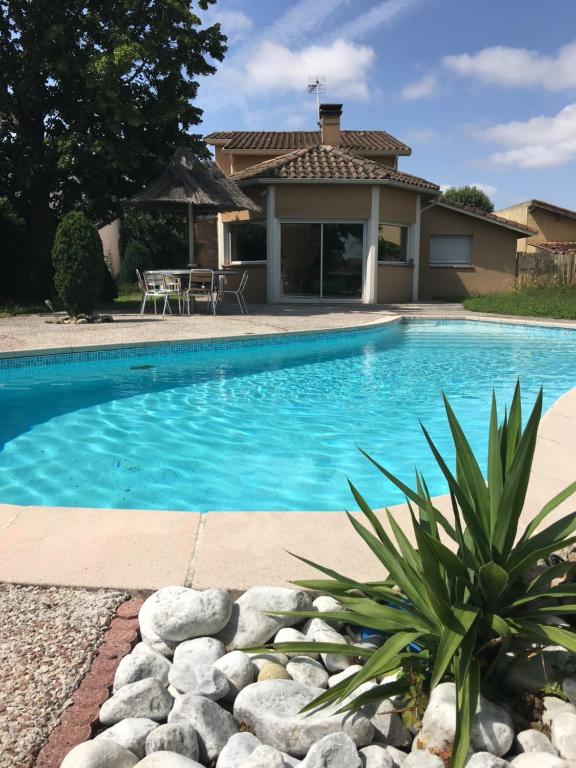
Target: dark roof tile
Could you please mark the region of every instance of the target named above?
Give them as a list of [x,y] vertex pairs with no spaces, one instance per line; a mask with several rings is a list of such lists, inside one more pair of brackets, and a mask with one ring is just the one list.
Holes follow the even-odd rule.
[[[281,151],[287,151],[306,148],[320,144],[321,140],[320,131],[220,131],[211,133],[205,137],[205,142],[222,144],[226,150]],[[340,134],[341,141],[340,148],[361,151],[371,151],[410,154],[412,149],[385,131],[368,130],[342,130]]]

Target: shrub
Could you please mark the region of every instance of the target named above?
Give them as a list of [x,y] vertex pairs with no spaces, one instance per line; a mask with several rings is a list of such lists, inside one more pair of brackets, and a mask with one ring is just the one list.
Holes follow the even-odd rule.
[[104,278],[99,299],[103,302],[109,303],[118,297],[119,293],[117,284],[107,265],[104,272]]
[[63,219],[58,226],[52,251],[52,259],[55,272],[54,281],[56,290],[66,310],[73,315],[91,312],[99,299],[105,277],[105,265],[101,240],[96,229],[81,212],[70,212]]
[[121,266],[120,275],[120,279],[122,283],[132,283],[136,282],[136,270],[144,271],[153,267],[150,251],[147,246],[140,242],[135,240],[130,240],[127,244]]
[[473,186],[465,186],[456,188],[452,187],[446,190],[443,195],[444,199],[483,210],[490,213],[494,211],[494,205],[486,193],[477,187]]
[[[569,626],[576,609],[574,583],[562,583],[550,588],[550,579],[571,575],[576,565],[563,561],[525,582],[527,572],[537,561],[576,541],[576,512],[538,531],[544,521],[562,502],[576,492],[576,481],[548,502],[521,533],[518,528],[530,474],[542,404],[541,391],[523,429],[520,389],[517,385],[510,410],[500,426],[494,396],[490,421],[487,482],[447,399],[444,403],[456,451],[456,472],[452,473],[425,429],[424,434],[449,487],[454,518],[452,522],[433,505],[423,477],[417,472],[415,491],[371,459],[375,466],[407,496],[416,544],[415,548],[389,511],[387,515],[392,537],[352,483],[351,491],[371,528],[349,515],[351,524],[383,566],[383,580],[367,584],[305,560],[326,575],[328,580],[300,581],[295,584],[335,596],[343,605],[342,610],[327,612],[298,612],[290,615],[340,621],[381,631],[388,639],[375,651],[349,645],[313,643],[281,643],[271,646],[277,651],[287,653],[329,652],[366,658],[362,670],[319,696],[306,710],[332,702],[344,702],[362,683],[397,673],[397,681],[381,684],[343,705],[344,711],[397,694],[409,699],[420,693],[428,694],[440,682],[455,681],[457,692],[457,729],[451,757],[452,768],[461,768],[465,762],[480,689],[487,693],[501,688],[503,670],[516,660],[538,653],[547,645],[559,645],[576,654],[576,632]],[[440,532],[453,544],[450,548],[441,540]]]

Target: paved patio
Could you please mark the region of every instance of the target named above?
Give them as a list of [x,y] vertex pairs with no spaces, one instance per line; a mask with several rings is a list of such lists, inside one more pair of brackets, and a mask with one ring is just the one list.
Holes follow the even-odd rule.
[[[242,589],[256,583],[285,584],[288,580],[316,575],[312,569],[292,558],[290,551],[366,580],[381,577],[379,565],[352,531],[343,512],[257,513],[240,512],[200,514],[185,512],[22,507],[0,504],[0,580],[19,583],[122,588],[133,591],[152,590],[168,584],[186,584],[197,588],[218,587]],[[177,317],[164,320],[120,315],[112,325],[82,326],[50,325],[40,316],[24,316],[0,320],[0,355],[12,355],[35,349],[61,351],[86,346],[102,346],[174,340],[344,328],[392,320],[397,315],[487,319],[497,322],[503,318],[465,312],[459,304],[411,304],[382,307],[261,307],[245,318],[237,315]],[[576,478],[576,388],[559,399],[542,421],[525,514],[526,521],[547,501]],[[405,507],[392,508],[404,531],[411,528]],[[569,501],[557,510],[556,516],[572,510],[574,505]],[[437,504],[448,512],[447,497],[439,497]],[[576,323],[553,322],[549,325],[572,326]]]

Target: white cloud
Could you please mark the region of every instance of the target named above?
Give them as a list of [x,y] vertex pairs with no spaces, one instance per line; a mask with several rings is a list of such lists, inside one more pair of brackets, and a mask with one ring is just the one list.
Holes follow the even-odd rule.
[[223,33],[228,37],[228,44],[234,43],[246,37],[247,33],[253,28],[253,21],[247,14],[240,10],[228,10],[219,8],[212,12],[210,22],[220,21]]
[[423,2],[423,0],[383,0],[370,8],[367,12],[358,16],[352,21],[341,27],[338,32],[339,35],[348,39],[360,38],[372,33],[377,28],[383,26],[390,26],[401,14],[405,13]]
[[435,93],[437,86],[437,78],[435,74],[431,73],[424,76],[419,80],[404,87],[401,93],[401,98],[404,100],[414,100],[427,97],[432,95]]
[[405,135],[407,141],[422,144],[427,144],[431,142],[437,138],[437,134],[433,130],[426,128],[416,129],[407,132]]
[[311,2],[307,0],[299,0],[274,22],[262,31],[260,37],[262,39],[281,42],[285,45],[296,44],[301,44],[309,34],[322,27],[325,21],[342,7],[349,4],[351,0],[315,0]]
[[530,87],[537,86],[553,91],[576,87],[576,41],[561,48],[554,55],[547,55],[526,49],[498,46],[484,49],[474,54],[466,54],[445,56],[442,61],[445,67],[458,75],[474,77],[484,83],[513,87]]
[[489,197],[491,197],[496,194],[497,190],[495,186],[489,184],[477,182],[472,182],[470,185],[482,191]]
[[492,162],[501,166],[515,166],[525,168],[539,168],[560,166],[576,159],[576,102],[567,106],[554,116],[537,116],[525,121],[515,121],[508,123],[495,125],[480,132],[478,137],[501,145],[504,149],[491,155]]
[[267,91],[271,92],[286,91],[302,92],[306,86],[309,76],[318,73],[325,75],[331,89],[337,92],[340,97],[351,97],[364,100],[368,97],[367,76],[374,59],[374,51],[368,47],[356,45],[339,38],[327,46],[313,45],[297,50],[292,50],[281,44],[266,41],[255,50],[246,65],[246,73],[249,79],[248,89],[253,92]]

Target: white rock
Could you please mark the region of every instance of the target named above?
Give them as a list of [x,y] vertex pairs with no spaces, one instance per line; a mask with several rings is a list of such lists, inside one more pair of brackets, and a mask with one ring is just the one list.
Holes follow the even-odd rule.
[[527,729],[517,734],[515,744],[517,753],[536,752],[546,752],[557,756],[557,752],[550,740],[544,733],[534,729]]
[[164,640],[181,642],[193,638],[216,634],[229,622],[232,607],[228,593],[220,589],[210,589],[199,591],[185,588],[185,591],[176,594],[171,592],[167,594],[162,589],[155,593],[157,598],[151,616],[151,623],[153,631]]
[[91,740],[83,743],[73,748],[66,756],[62,762],[60,768],[133,768],[138,762],[138,758],[132,753],[111,740]]
[[[283,643],[297,643],[308,642],[309,640],[306,635],[297,629],[290,627],[282,627],[276,634],[274,638],[274,644]],[[294,652],[285,654],[290,658],[297,656],[308,656],[315,659],[319,659],[319,654],[315,653],[310,653]]]
[[509,763],[501,758],[494,755],[488,752],[482,751],[473,754],[468,760],[465,765],[465,768],[509,768]]
[[551,696],[545,696],[543,699],[543,705],[544,709],[542,717],[543,724],[547,725],[551,725],[552,721],[560,714],[567,712],[574,714],[576,714],[576,706],[559,698]]
[[334,705],[312,713],[300,714],[300,710],[318,696],[323,693],[323,689],[306,686],[291,680],[270,680],[248,686],[239,693],[234,705],[234,713],[237,720],[247,725],[261,741],[294,756],[304,756],[313,744],[328,734],[343,731],[359,746],[366,746],[372,740],[373,727],[363,715],[356,713],[334,714],[340,705]]
[[562,684],[562,688],[564,692],[568,698],[571,704],[576,705],[576,677],[568,677],[563,680]]
[[396,747],[407,747],[412,744],[413,738],[411,734],[404,725],[400,716],[394,711],[396,708],[390,699],[384,699],[383,701],[364,705],[361,709],[362,713],[368,718],[374,727],[375,731],[375,740]]
[[362,670],[362,665],[355,664],[348,667],[340,672],[330,676],[328,682],[328,687],[331,688],[346,679],[352,676],[358,672]]
[[185,756],[177,753],[166,751],[152,753],[136,764],[142,768],[204,768],[200,763]]
[[174,752],[194,760],[197,760],[199,756],[199,747],[196,733],[192,725],[186,722],[175,722],[161,725],[149,734],[145,743],[145,750],[146,754],[163,751]]
[[167,689],[171,696],[175,699],[182,695],[183,694],[174,687],[175,686],[169,685],[168,685]]
[[151,732],[158,727],[158,723],[150,719],[144,718],[126,718],[97,736],[97,740],[106,739],[113,741],[142,759],[145,755],[145,743],[148,736]]
[[509,764],[515,768],[569,768],[569,763],[561,758],[549,753],[525,752],[513,758]]
[[567,760],[576,760],[576,715],[568,712],[557,715],[552,722],[551,731],[551,740],[553,745],[561,756]]
[[266,611],[298,611],[311,609],[311,598],[305,591],[278,587],[251,587],[233,604],[229,622],[218,635],[230,651],[268,642],[280,628],[295,625],[300,620],[296,617],[274,616],[267,615]]
[[228,682],[229,688],[228,694],[224,698],[229,701],[233,701],[241,689],[254,682],[256,674],[256,669],[249,656],[241,651],[233,651],[218,659],[214,664],[214,667],[220,670],[225,676]]
[[[343,610],[342,604],[337,600],[330,596],[318,596],[313,602],[313,608],[320,612],[337,612]],[[336,629],[340,629],[344,625],[344,621],[333,619],[324,619],[328,624]]]
[[200,637],[185,641],[178,645],[174,652],[173,662],[177,662],[185,659],[190,665],[195,664],[213,664],[219,659],[225,655],[225,649],[222,642],[215,638],[209,637]]
[[409,754],[403,764],[403,768],[445,768],[444,763],[439,757],[426,750],[417,749]]
[[192,694],[185,694],[175,701],[174,706],[168,718],[169,723],[184,721],[190,723],[197,733],[201,760],[208,762],[216,759],[231,736],[238,732],[239,727],[233,716],[212,700]]
[[393,762],[393,768],[400,768],[403,764],[407,757],[407,753],[394,747],[387,745],[385,748],[388,753],[391,757]]
[[174,662],[169,675],[170,684],[182,693],[191,693],[217,701],[229,693],[229,685],[225,674],[212,665],[204,664],[189,663],[188,658],[184,658]]
[[377,744],[373,744],[359,750],[363,768],[394,768],[394,762],[392,757],[384,746]]
[[[347,639],[333,628],[320,619],[312,619],[308,625],[307,636],[308,640],[321,643],[332,643],[344,645],[348,644]],[[354,664],[354,657],[341,654],[330,653],[328,654],[321,654],[321,658],[326,668],[330,672],[337,672],[345,669]]]
[[138,617],[140,633],[143,641],[149,645],[154,650],[167,658],[171,658],[174,652],[177,642],[169,641],[162,639],[153,628],[152,621],[159,600],[171,596],[175,598],[186,591],[186,587],[176,586],[169,586],[157,591],[144,601],[140,609]]
[[261,671],[263,667],[269,663],[278,663],[285,667],[286,667],[289,660],[287,655],[276,652],[266,652],[268,653],[254,654],[250,654],[249,657],[251,662],[256,670],[256,675]]
[[168,683],[168,675],[171,665],[170,661],[164,656],[154,650],[146,643],[142,642],[137,644],[131,653],[122,658],[116,670],[113,689],[115,693],[124,685],[151,677],[157,680],[165,687]]
[[257,747],[261,745],[260,740],[250,732],[246,732],[237,733],[230,737],[220,754],[215,768],[236,768],[247,758],[252,754]]
[[[433,748],[443,751],[452,745],[456,727],[456,689],[454,683],[442,683],[435,688],[430,697],[429,703],[422,720],[420,739],[426,748]],[[514,734],[511,718],[504,709],[480,696],[471,732],[471,746],[474,751],[487,751],[500,757],[508,752],[513,742]]]
[[258,745],[253,752],[241,762],[239,768],[284,768],[285,763],[282,753],[278,750],[267,745]]
[[326,688],[328,683],[328,674],[322,664],[307,656],[294,656],[286,666],[286,670],[293,680],[308,685],[314,686],[320,688]]
[[301,764],[301,768],[326,768],[327,765],[331,768],[362,768],[362,762],[355,744],[349,736],[343,732],[329,734],[321,739],[311,747]]
[[121,688],[109,699],[103,703],[100,712],[100,722],[104,725],[113,725],[127,718],[147,718],[160,722],[165,721],[170,711],[174,700],[163,685],[153,678],[146,679],[125,685]]

